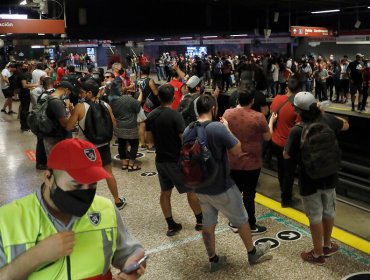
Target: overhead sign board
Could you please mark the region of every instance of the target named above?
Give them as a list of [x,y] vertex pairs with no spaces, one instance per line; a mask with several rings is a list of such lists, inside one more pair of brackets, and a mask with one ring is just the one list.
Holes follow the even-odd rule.
[[65,25],[64,20],[50,20],[28,19],[0,19],[0,34],[12,33],[21,34],[43,33],[44,34],[65,34]]
[[294,37],[320,37],[333,36],[332,31],[329,31],[327,28],[323,27],[318,27],[300,26],[291,26],[291,36]]

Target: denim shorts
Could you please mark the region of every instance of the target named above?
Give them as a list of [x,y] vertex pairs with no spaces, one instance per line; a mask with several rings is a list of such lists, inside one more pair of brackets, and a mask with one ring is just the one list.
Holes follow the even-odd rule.
[[311,225],[313,225],[321,223],[323,219],[332,219],[335,217],[336,199],[336,195],[335,188],[330,189],[318,189],[316,193],[308,196],[303,196],[303,201],[304,211],[305,211]]
[[221,212],[233,225],[237,226],[248,223],[248,215],[245,208],[243,203],[241,194],[237,186],[235,185],[226,191],[222,193],[217,195],[213,195],[197,194],[200,204],[202,210],[203,218],[203,226],[208,227],[216,225],[218,222],[218,212]]

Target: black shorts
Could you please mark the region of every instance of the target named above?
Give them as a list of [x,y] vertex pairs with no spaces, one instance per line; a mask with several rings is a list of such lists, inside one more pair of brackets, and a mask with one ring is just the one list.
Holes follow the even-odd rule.
[[2,91],[4,95],[5,98],[8,98],[13,97],[14,93],[14,91],[12,89],[8,88],[6,89],[2,89]]
[[161,189],[161,191],[168,191],[172,189],[175,186],[179,193],[185,193],[190,191],[190,189],[186,188],[183,181],[182,176],[182,174],[177,163],[169,162],[156,162],[156,166],[158,173],[159,181]]
[[350,93],[351,95],[355,95],[357,92],[358,91],[361,96],[362,92],[362,84],[361,82],[359,83],[351,83],[350,86]]
[[102,161],[102,165],[103,167],[108,165],[112,163],[112,159],[110,149],[110,145],[108,144],[97,148],[100,154]]

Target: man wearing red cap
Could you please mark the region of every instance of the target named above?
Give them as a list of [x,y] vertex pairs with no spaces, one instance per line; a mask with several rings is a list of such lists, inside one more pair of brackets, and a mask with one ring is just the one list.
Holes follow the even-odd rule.
[[[79,139],[66,139],[56,144],[49,154],[48,161],[48,169],[44,175],[44,183],[39,191],[15,201],[0,208],[0,279],[91,279],[98,280],[113,279],[110,269],[111,265],[121,270],[136,262],[144,256],[144,249],[127,231],[114,205],[108,199],[95,195],[97,182],[110,176],[102,167],[101,158],[98,150],[92,143]],[[127,275],[122,272],[114,279],[136,279],[144,273],[145,268],[141,265],[139,269]]]

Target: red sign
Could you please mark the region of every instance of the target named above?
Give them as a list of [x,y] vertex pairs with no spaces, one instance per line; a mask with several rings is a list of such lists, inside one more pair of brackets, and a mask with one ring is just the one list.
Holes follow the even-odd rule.
[[5,19],[0,19],[0,34],[12,33],[23,34],[37,33],[52,34],[65,34],[65,29],[64,20],[49,20],[27,19],[20,19],[16,20],[14,19],[9,20]]
[[333,36],[332,31],[330,31],[326,28],[322,27],[317,27],[299,26],[291,26],[291,36],[294,37],[322,37]]
[[34,150],[26,150],[25,153],[29,160],[32,161],[36,161],[36,155]]

